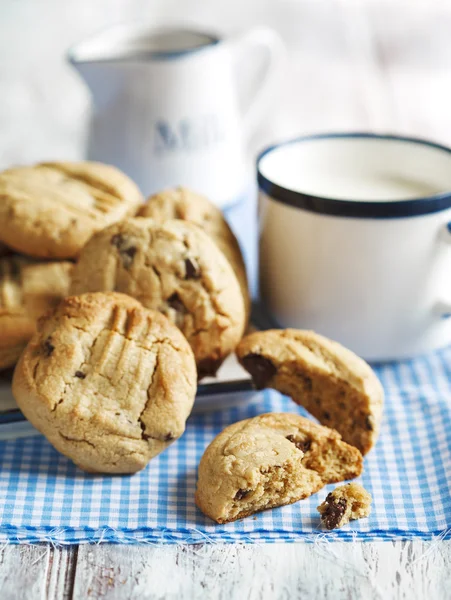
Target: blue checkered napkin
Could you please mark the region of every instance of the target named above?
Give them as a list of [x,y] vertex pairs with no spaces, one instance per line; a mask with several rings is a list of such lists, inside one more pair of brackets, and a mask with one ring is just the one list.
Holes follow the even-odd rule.
[[252,404],[192,417],[183,438],[150,464],[144,471],[134,476],[110,477],[91,476],[80,471],[68,460],[59,454],[41,437],[0,443],[0,542],[27,542],[50,541],[58,543],[94,542],[147,543],[250,542],[315,540],[319,534],[335,540],[428,539],[438,535],[449,536],[451,527],[451,348],[414,361],[377,368],[386,392],[386,404],[382,432],[376,447],[365,460],[364,485],[373,495],[374,507],[370,518],[354,522],[333,533],[319,532],[316,507],[334,486],[329,486],[307,500],[226,525],[216,525],[197,510],[194,504],[196,468],[204,449],[217,433],[230,423],[269,411],[301,411],[291,401],[275,392],[264,392]]

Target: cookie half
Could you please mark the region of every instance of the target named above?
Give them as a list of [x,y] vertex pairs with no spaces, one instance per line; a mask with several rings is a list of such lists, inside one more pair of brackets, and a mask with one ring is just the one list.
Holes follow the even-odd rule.
[[339,344],[313,332],[291,329],[284,330],[271,330],[250,334],[243,339],[236,350],[240,364],[251,374],[254,384],[258,389],[273,388],[290,397],[298,404],[303,406],[324,425],[335,428],[346,442],[355,446],[365,455],[377,441],[382,413],[384,395],[382,385],[373,371],[365,361]]
[[221,210],[204,196],[184,187],[176,187],[167,189],[148,198],[147,202],[138,211],[137,216],[151,218],[160,223],[172,219],[178,219],[194,223],[203,229],[215,242],[230,263],[237,277],[245,303],[248,317],[250,312],[250,298],[245,264],[238,241],[227,222]]
[[74,270],[71,290],[73,294],[96,291],[117,291],[128,294],[141,302],[144,306],[164,313],[184,334],[193,349],[200,377],[209,374],[214,374],[226,356],[234,350],[242,336],[245,324],[244,302],[237,279],[228,261],[210,237],[194,224],[177,220],[158,223],[150,219],[136,218],[120,222],[94,235],[85,247]]
[[35,263],[16,255],[11,255],[0,259],[0,370],[12,366],[16,363],[22,351],[33,334],[35,330],[37,319],[50,309],[57,305],[61,299],[67,295],[70,282],[70,275],[74,264],[66,262]]
[[67,259],[76,257],[83,246],[93,233],[112,223],[135,213],[143,198],[137,186],[124,174],[112,166],[90,162],[56,162],[9,169],[0,173],[0,241],[17,251],[32,257]]
[[311,495],[327,484],[357,477],[362,472],[362,456],[358,450],[342,441],[340,435],[335,431],[316,424],[298,415],[286,413],[269,413],[233,424],[217,436],[207,448],[200,462],[196,494],[196,505],[209,517],[219,523],[225,523],[248,516],[259,511],[293,503]]
[[353,482],[336,488],[335,488],[317,508],[321,516],[321,523],[326,529],[330,530],[341,527],[354,520],[370,516],[371,510],[372,496],[360,484]]
[[191,411],[196,391],[196,370],[193,354],[183,335],[160,313],[143,308],[137,301],[125,295],[99,293],[65,298],[50,315],[40,320],[37,331],[22,354],[13,376],[13,394],[24,415],[57,449],[86,471],[104,473],[133,473],[145,467],[151,458],[160,453],[183,434],[186,420]]

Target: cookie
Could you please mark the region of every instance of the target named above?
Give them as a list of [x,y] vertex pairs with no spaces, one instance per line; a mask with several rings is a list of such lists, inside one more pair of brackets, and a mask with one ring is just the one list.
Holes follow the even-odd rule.
[[85,243],[93,233],[135,212],[143,198],[138,188],[128,177],[112,166],[89,162],[56,162],[39,164],[34,166],[12,168],[0,173],[0,241],[21,253],[34,257],[68,259],[76,257]]
[[196,391],[196,370],[192,351],[181,333],[160,313],[143,308],[137,301],[123,294],[111,293],[97,293],[65,298],[48,317],[40,319],[37,331],[22,354],[13,377],[13,395],[26,418],[62,453],[70,458],[81,468],[90,472],[123,474],[136,472],[145,467],[150,459],[164,450],[184,433],[186,419],[191,411]]
[[120,222],[94,235],[85,247],[74,270],[71,290],[73,294],[97,291],[118,291],[128,294],[141,302],[145,307],[161,311],[180,328],[193,349],[200,377],[209,374],[214,374],[226,356],[234,350],[242,336],[245,324],[245,314],[244,303],[237,279],[229,263],[210,237],[194,224],[177,220],[167,221],[160,224],[150,219],[136,218]]
[[330,530],[344,526],[352,520],[370,516],[372,497],[360,484],[354,482],[335,488],[332,492],[328,494],[324,502],[320,504],[317,508],[321,516],[321,523],[326,529]]
[[71,271],[74,264],[67,262],[34,263],[16,255],[0,258],[0,370],[9,367],[16,363],[23,349],[35,331],[36,320],[48,310],[54,307],[68,293]]
[[202,228],[215,242],[230,263],[238,279],[245,303],[248,316],[250,311],[250,298],[245,265],[238,241],[224,217],[222,211],[205,197],[184,187],[167,189],[150,197],[144,205],[138,211],[137,216],[152,218],[160,223],[172,219],[179,219],[191,222]]
[[316,424],[298,415],[286,413],[268,413],[230,425],[212,441],[205,451],[199,465],[198,480],[195,501],[202,512],[218,523],[225,523],[245,517],[259,511],[293,503],[311,495],[327,484],[356,477],[362,472],[362,456],[358,450],[342,441],[340,435],[335,431]]
[[368,364],[343,346],[313,332],[291,329],[255,332],[242,340],[237,349],[238,361],[252,376],[254,384],[258,389],[273,388],[289,396],[298,404],[304,407],[323,424],[335,428],[346,442],[355,446],[365,455],[376,442],[379,431],[383,404],[383,389],[377,377]]

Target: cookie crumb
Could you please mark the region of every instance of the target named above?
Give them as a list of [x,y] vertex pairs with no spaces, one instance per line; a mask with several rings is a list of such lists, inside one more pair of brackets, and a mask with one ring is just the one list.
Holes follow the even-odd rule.
[[328,494],[324,502],[317,507],[321,517],[321,523],[326,529],[330,530],[342,527],[353,520],[369,516],[371,509],[372,496],[359,484],[355,483],[351,483],[346,485],[340,486]]

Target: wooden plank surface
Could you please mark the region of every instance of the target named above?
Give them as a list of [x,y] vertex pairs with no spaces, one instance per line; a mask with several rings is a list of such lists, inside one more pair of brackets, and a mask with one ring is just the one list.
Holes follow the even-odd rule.
[[449,566],[451,562],[451,542],[421,542],[335,543],[320,542],[316,544],[208,545],[152,547],[146,546],[83,545],[77,548],[52,548],[44,546],[4,547],[0,554],[0,587],[2,600],[83,600],[90,598],[157,600],[161,599],[192,600],[198,598],[225,600],[257,600],[271,598],[290,600],[294,598],[333,598],[337,600],[353,598],[414,600],[451,598],[449,583]]
[[[257,22],[269,24],[282,31],[290,52],[289,66],[272,117],[251,142],[253,151],[274,140],[305,132],[367,129],[430,137],[442,143],[451,143],[451,42],[451,7],[444,2],[354,2],[347,0],[278,3],[262,0],[258,3],[233,0],[212,3],[190,0],[183,3],[168,0],[157,9],[160,17],[172,16],[176,8],[178,17],[228,27],[239,13],[241,29]],[[54,548],[50,546],[6,546],[0,549],[0,600],[49,600],[98,598],[119,599],[247,599],[340,598],[439,600],[451,598],[449,567],[451,563],[451,542],[336,543],[264,545],[167,546],[163,547],[106,545]],[[63,6],[72,14],[78,38],[81,31],[94,29],[90,21],[113,21],[151,15],[145,3],[136,0],[127,9],[125,3],[82,0]],[[18,138],[16,132],[5,137],[11,141],[3,148],[3,161],[35,160],[33,145],[23,149],[23,139],[30,137],[28,131]],[[65,116],[74,113],[69,106],[59,112],[58,132],[50,132],[49,143],[57,144],[62,131],[68,131],[60,147],[66,149],[80,135]],[[62,3],[48,0],[45,21],[51,13],[56,21],[51,44],[67,45],[65,34],[59,27],[62,18]],[[53,86],[44,73],[32,76],[35,96],[29,108],[46,99]],[[44,22],[42,14],[35,15],[31,37]],[[8,90],[3,102],[17,110]],[[20,87],[11,69],[6,80]],[[17,112],[15,127],[28,122]],[[51,109],[42,121],[49,128]],[[81,114],[79,95],[74,114]],[[12,119],[4,113],[6,129]],[[64,85],[74,85],[68,75]]]

